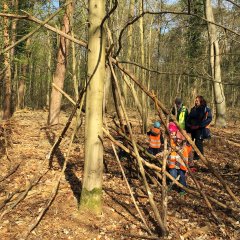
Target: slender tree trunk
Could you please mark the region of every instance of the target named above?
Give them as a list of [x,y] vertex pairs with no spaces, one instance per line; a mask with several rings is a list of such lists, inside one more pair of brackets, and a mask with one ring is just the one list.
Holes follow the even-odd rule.
[[87,209],[97,214],[101,212],[102,208],[102,185],[103,163],[103,153],[102,138],[103,134],[102,130],[103,120],[103,112],[102,108],[103,100],[103,93],[105,73],[105,36],[103,28],[100,28],[101,23],[105,15],[105,0],[89,0],[89,37],[88,48],[89,48],[88,55],[88,79],[89,83],[87,87],[86,104],[86,114],[85,137],[85,155],[84,174],[80,205],[82,209]]
[[[5,81],[4,89],[4,93],[3,108],[3,112],[2,119],[5,120],[9,119],[11,116],[11,66],[10,51],[8,51],[4,53],[4,65],[6,69],[4,73],[4,83]],[[9,19],[6,17],[4,17],[3,22],[3,32],[4,46],[5,48],[9,46],[10,45],[9,30]],[[3,11],[6,12],[10,9],[9,8],[7,4],[7,1],[4,1],[3,4]]]
[[[143,91],[142,94],[142,132],[145,133],[146,133],[147,129],[147,121],[148,117],[147,106],[147,97],[145,93]],[[139,22],[140,26],[140,36],[141,44],[140,42],[141,50],[141,65],[144,66],[145,66],[145,58],[144,41],[144,27],[143,18],[140,18]],[[143,71],[142,78],[142,83],[145,87],[147,85],[146,82],[146,75],[145,71]],[[139,3],[140,15],[143,11],[143,0],[140,0]]]
[[105,74],[106,76],[104,80],[104,91],[103,106],[103,113],[105,114],[107,111],[107,107],[109,96],[111,85],[111,71],[108,65],[106,68],[106,74]]
[[[73,42],[71,43],[72,47],[72,74],[74,89],[75,95],[75,99],[77,100],[79,96],[78,92],[78,88],[77,73],[77,65],[76,54],[75,43]],[[72,29],[71,32],[71,33],[74,38],[74,33]]]
[[22,71],[23,75],[21,76],[20,77],[19,83],[18,86],[18,99],[17,108],[19,109],[23,109],[24,107],[24,103],[25,87],[25,82],[26,70],[26,66],[25,64],[21,67],[23,67]]
[[136,91],[134,87],[134,84],[130,81],[129,77],[124,74],[122,74],[123,79],[124,77],[124,82],[126,82],[126,84],[129,88],[132,94],[135,105],[136,106],[141,118],[142,118],[142,106],[138,98],[138,96]]
[[[210,43],[210,59],[212,74],[213,79],[215,82],[213,83],[214,91],[214,95],[216,106],[216,125],[222,127],[226,125],[226,103],[224,91],[221,78],[220,54],[219,47],[218,37],[217,34],[216,27],[214,24],[208,23],[208,31]],[[209,21],[214,22],[214,19],[212,7],[211,0],[205,0],[206,17]]]
[[[60,41],[57,56],[57,65],[55,71],[53,75],[53,83],[61,89],[63,89],[64,82],[65,78],[67,63],[67,59],[69,44],[69,40],[62,36],[60,36]],[[61,105],[62,95],[59,91],[54,88],[52,88],[50,104],[48,120],[48,124],[51,125],[60,123],[59,122],[59,118]],[[66,8],[65,13],[63,17],[63,22],[61,30],[66,33],[69,34],[70,28],[70,22],[69,15],[72,10],[72,4],[69,4]]]
[[[16,41],[16,35],[17,21],[18,21],[17,19],[13,19],[12,22],[11,31],[12,35],[11,44],[12,46]],[[12,6],[15,11],[19,10],[18,9],[18,0],[12,0]],[[11,57],[13,61],[15,51],[15,47],[14,46],[11,50]]]
[[115,106],[116,111],[119,121],[121,128],[122,129],[124,129],[124,124],[127,124],[124,121],[124,115],[120,104],[120,100],[117,92],[116,85],[116,84],[114,80],[112,75],[111,74],[112,84],[112,90]]
[[[133,27],[131,24],[128,28],[127,36],[128,42],[129,43],[127,49],[127,54],[126,58],[128,62],[129,60],[130,62],[132,54],[133,38]],[[134,4],[135,0],[130,0],[129,2],[129,6],[128,21],[131,21],[134,16]],[[125,101],[128,106],[129,101],[128,96],[128,92],[127,85],[124,80],[123,85],[123,92]]]

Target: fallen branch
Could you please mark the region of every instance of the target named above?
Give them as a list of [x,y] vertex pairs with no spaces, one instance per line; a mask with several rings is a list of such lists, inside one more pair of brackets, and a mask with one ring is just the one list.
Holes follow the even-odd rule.
[[59,187],[61,179],[63,176],[66,169],[70,153],[72,146],[73,141],[75,134],[75,132],[77,128],[77,123],[75,129],[75,130],[72,135],[71,138],[70,144],[69,145],[68,150],[65,161],[63,165],[63,167],[61,173],[60,173],[58,178],[53,188],[49,199],[47,203],[40,213],[39,214],[33,223],[32,223],[27,231],[24,236],[24,240],[25,238],[26,240],[29,235],[36,227],[40,222],[46,212],[51,205],[55,198],[57,194]]
[[24,200],[28,193],[32,188],[34,186],[38,183],[41,179],[48,171],[48,170],[43,173],[43,174],[41,173],[37,176],[32,179],[31,180],[28,184],[25,190],[23,190],[23,192],[19,194],[19,195],[15,201],[1,214],[0,219],[1,219],[14,208],[23,200]]
[[181,158],[184,162],[186,167],[187,167],[188,172],[192,179],[195,184],[198,191],[202,196],[213,217],[219,225],[221,222],[214,210],[206,194],[203,192],[201,187],[199,183],[193,174],[190,168],[189,167],[188,163],[186,162],[182,153],[179,150],[175,152],[177,152],[177,153]]
[[20,165],[20,163],[18,164],[11,169],[9,171],[6,175],[0,178],[0,182],[4,181],[6,179],[14,173],[16,172]]
[[22,192],[24,191],[22,190],[18,189],[13,192],[14,193],[9,193],[6,198],[1,202],[3,203],[0,203],[0,210],[5,207],[6,204],[13,198],[15,194]]
[[184,239],[189,237],[195,234],[207,233],[207,232],[211,231],[210,227],[209,226],[205,226],[203,227],[191,230],[182,235],[182,236]]
[[125,173],[122,166],[116,151],[116,149],[113,143],[112,144],[112,148],[113,150],[117,161],[120,169],[122,173],[124,179],[127,185],[127,187],[131,196],[132,200],[137,211],[138,212],[141,219],[145,226],[148,233],[151,234],[152,234],[151,230],[150,229],[147,224],[147,223],[142,214],[139,208],[135,199],[132,191],[128,181],[126,177]]

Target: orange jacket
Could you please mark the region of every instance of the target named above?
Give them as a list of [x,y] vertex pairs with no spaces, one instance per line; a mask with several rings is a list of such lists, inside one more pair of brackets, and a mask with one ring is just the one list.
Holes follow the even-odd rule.
[[[151,131],[150,135],[149,136],[149,147],[154,148],[160,148],[161,146],[161,133],[160,129],[156,128],[152,128]],[[155,134],[152,134],[153,133]]]
[[168,159],[168,167],[171,169],[175,168],[180,169],[186,171],[187,171],[186,162],[188,165],[189,148],[188,146],[183,146],[183,147],[180,151],[182,154],[184,158],[184,160],[182,159],[176,151],[172,151],[169,156]]

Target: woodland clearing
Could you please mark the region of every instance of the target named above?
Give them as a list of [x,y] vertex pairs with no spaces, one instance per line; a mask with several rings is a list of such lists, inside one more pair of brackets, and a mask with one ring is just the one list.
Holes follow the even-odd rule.
[[[72,124],[62,142],[53,159],[53,168],[49,170],[46,158],[52,146],[61,132],[68,117],[66,113],[61,113],[61,123],[50,128],[45,127],[48,111],[23,109],[16,112],[10,120],[1,123],[0,156],[1,163],[0,170],[0,219],[0,239],[23,239],[26,233],[46,204],[48,202],[66,157],[73,128]],[[103,185],[103,213],[98,217],[77,209],[80,196],[84,162],[84,126],[79,129],[79,136],[73,143],[64,177],[62,177],[56,197],[38,225],[29,235],[27,239],[149,239],[135,208],[111,147],[111,141],[104,138],[104,159],[107,166],[104,170]],[[167,226],[169,234],[165,239],[196,239],[200,240],[239,239],[240,233],[240,216],[238,207],[238,215],[213,204],[214,210],[222,222],[221,226],[215,223],[204,201],[189,194],[181,196],[175,191],[170,191],[168,195],[168,203]],[[239,161],[240,157],[240,137],[239,122],[232,120],[224,130],[211,127],[213,138],[205,143],[205,149],[206,155],[216,169],[223,177],[236,196],[240,198],[240,177],[239,173],[240,167]],[[205,193],[230,206],[236,207],[219,183],[201,162],[196,162],[197,172],[193,173],[203,186]],[[151,229],[155,228],[156,223],[150,207],[147,195],[142,183],[138,178],[134,177],[130,182],[135,198]],[[132,111],[130,117],[133,127],[134,135],[138,143],[144,146],[146,137],[140,133],[140,129],[136,114]],[[161,209],[161,187],[151,184],[154,197],[159,209]],[[14,207],[21,194],[32,184],[26,196]],[[188,177],[187,181],[191,187],[194,182]],[[107,122],[111,123],[112,119],[107,117]],[[127,167],[127,163],[122,161],[123,166]]]

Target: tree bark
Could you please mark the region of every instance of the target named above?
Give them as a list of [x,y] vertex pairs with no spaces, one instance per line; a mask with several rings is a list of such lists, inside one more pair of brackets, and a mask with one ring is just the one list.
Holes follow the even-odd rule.
[[[53,75],[53,83],[59,87],[61,89],[63,89],[64,82],[66,71],[67,63],[67,59],[69,44],[69,40],[64,37],[61,34],[60,39],[60,41],[57,56],[57,63],[55,71]],[[58,124],[59,122],[60,109],[61,107],[62,94],[54,88],[52,88],[50,103],[49,113],[48,120],[48,124],[51,125]],[[72,4],[68,4],[66,8],[64,16],[63,15],[63,20],[61,29],[64,33],[69,34],[70,30],[70,21],[69,17],[70,13],[72,10]]]
[[[214,95],[216,106],[216,125],[222,127],[226,125],[226,103],[224,91],[223,86],[221,82],[221,73],[220,58],[219,43],[217,34],[216,27],[214,24],[208,23],[208,31],[210,43],[210,55],[211,73],[214,81],[213,85],[214,91]],[[211,0],[207,0],[205,1],[205,5],[206,19],[209,21],[214,22],[214,19],[212,7]]]
[[[126,57],[127,61],[131,61],[132,52],[133,40],[133,27],[131,24],[128,28],[127,36],[128,42],[129,43],[127,49],[127,55]],[[135,0],[130,0],[129,3],[128,21],[131,21],[133,19],[134,15],[134,4]],[[125,101],[128,106],[129,101],[128,94],[127,84],[124,81],[123,84],[123,92]]]
[[[5,52],[4,55],[4,66],[6,69],[4,73],[4,83],[5,81],[4,89],[4,93],[3,108],[3,112],[2,119],[5,120],[9,119],[11,116],[11,65],[10,52]],[[3,34],[4,44],[4,48],[8,47],[10,43],[9,30],[9,19],[6,17],[4,17],[3,22]],[[3,11],[6,12],[10,9],[9,8],[7,4],[7,1],[4,1],[3,4]]]
[[80,207],[83,209],[87,209],[96,214],[101,213],[102,207],[102,185],[103,163],[103,150],[102,139],[103,133],[102,129],[103,123],[103,111],[102,106],[103,102],[103,98],[105,71],[105,36],[103,28],[101,27],[101,23],[105,15],[105,0],[89,0],[89,36],[88,49],[89,47],[88,56],[88,80],[86,100],[86,114],[85,137],[85,158],[84,171],[83,184],[81,196]]
[[[146,133],[147,129],[147,121],[148,117],[147,104],[147,97],[145,93],[146,92],[142,92],[142,133]],[[141,17],[139,21],[140,26],[140,37],[141,43],[140,41],[141,53],[141,65],[144,66],[145,66],[145,58],[144,41],[144,28],[143,17]],[[142,76],[142,84],[146,86],[146,75],[145,71],[143,71]],[[143,0],[140,0],[139,3],[140,15],[143,11]]]

